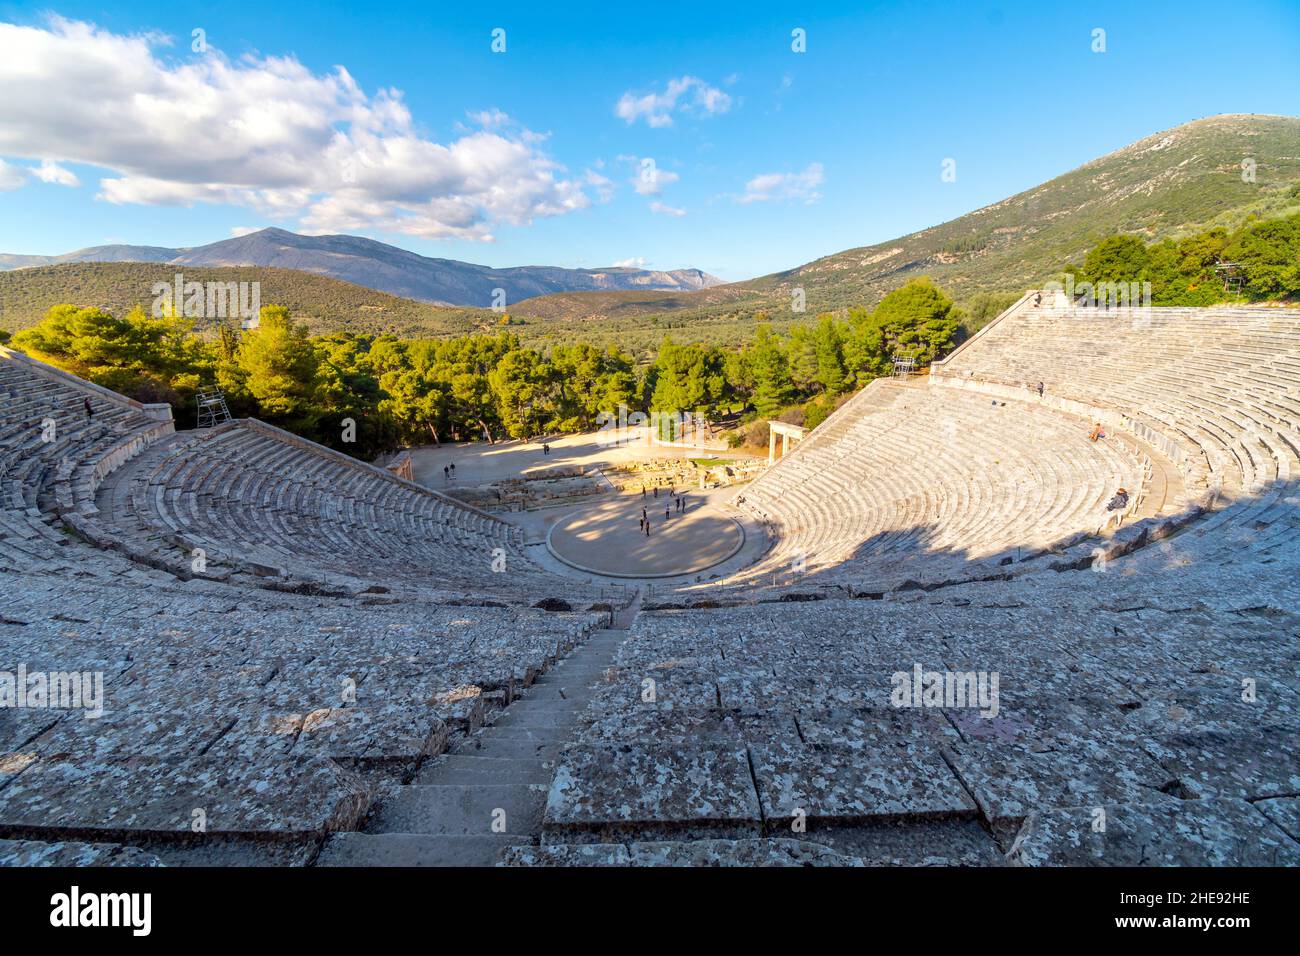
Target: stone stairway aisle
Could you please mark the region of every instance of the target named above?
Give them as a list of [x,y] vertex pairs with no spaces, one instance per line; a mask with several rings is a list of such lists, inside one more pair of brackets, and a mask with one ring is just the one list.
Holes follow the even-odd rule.
[[329,838],[315,864],[322,866],[491,866],[505,847],[535,844],[541,833],[546,800],[559,750],[574,734],[577,719],[593,695],[593,685],[613,663],[641,604],[641,592],[632,603],[615,616],[612,628],[596,631],[584,643],[534,682],[523,697],[506,708],[494,722],[464,740],[456,749],[426,764],[411,784],[394,789],[371,815],[364,831],[339,833]]

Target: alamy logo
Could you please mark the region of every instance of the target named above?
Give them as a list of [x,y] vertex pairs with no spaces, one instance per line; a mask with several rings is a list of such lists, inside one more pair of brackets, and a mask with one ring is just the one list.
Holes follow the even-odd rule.
[[659,442],[678,443],[697,445],[707,440],[709,431],[706,419],[701,415],[693,412],[655,411],[648,414],[637,411],[630,412],[625,404],[620,404],[617,412],[605,411],[598,413],[596,420],[598,428],[597,442],[603,449],[629,443],[635,439],[646,437]]
[[0,671],[0,709],[44,709],[85,710],[85,719],[95,719],[103,715],[103,672],[62,672],[28,671],[25,665],[20,664],[16,672]]
[[1069,301],[1086,308],[1116,309],[1121,308],[1135,308],[1150,309],[1152,305],[1152,287],[1149,281],[1117,282],[1109,281],[1076,283],[1074,275],[1066,273],[1063,283],[1054,281],[1046,283],[1044,291],[1049,293],[1063,292]]
[[983,672],[924,671],[918,662],[910,672],[897,671],[891,677],[891,704],[897,708],[913,707],[960,708],[979,708],[980,717],[995,718],[999,712],[999,688],[1000,678],[998,672]]
[[51,897],[50,925],[62,928],[91,927],[130,927],[136,937],[149,936],[151,931],[151,893],[81,893],[78,886],[73,885],[69,893],[58,893]]
[[172,282],[156,282],[151,290],[153,296],[152,317],[184,316],[188,318],[215,319],[238,318],[249,327],[255,326],[255,320],[260,314],[260,282],[186,282],[182,273],[176,273]]

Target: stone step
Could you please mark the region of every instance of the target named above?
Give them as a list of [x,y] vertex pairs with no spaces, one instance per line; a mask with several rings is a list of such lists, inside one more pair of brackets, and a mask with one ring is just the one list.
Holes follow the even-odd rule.
[[562,671],[585,672],[599,672],[613,665],[616,657],[617,648],[597,648],[583,650],[573,657]]
[[500,832],[519,835],[539,832],[547,796],[547,786],[513,784],[435,785],[409,785],[398,788],[385,798],[367,825],[367,833],[409,833],[460,835],[494,835],[493,825],[504,828]]
[[481,744],[482,751],[490,754],[497,742],[531,742],[540,745],[564,743],[573,737],[577,721],[576,713],[562,720],[554,715],[531,718],[526,714],[513,715],[515,720],[507,724],[499,723],[485,728],[476,735]]
[[587,703],[598,690],[602,682],[598,676],[589,680],[577,679],[536,684],[530,689],[525,701],[544,703],[560,704],[572,702],[577,704],[579,708],[585,707]]
[[451,866],[489,866],[494,864],[504,848],[527,843],[529,838],[510,834],[448,835],[444,834],[370,833],[348,832],[332,835],[324,845],[315,865],[325,867],[352,866],[401,866],[424,867]]
[[596,650],[606,650],[616,648],[626,641],[626,635],[621,633],[617,636],[604,636],[590,637],[581,647],[581,652],[588,652]]
[[553,767],[538,759],[505,758],[485,756],[480,754],[450,754],[424,764],[413,782],[420,785],[489,784],[549,785],[554,773]]
[[585,687],[601,679],[609,668],[613,666],[611,662],[600,662],[596,664],[566,667],[556,667],[537,679],[532,686],[548,687],[557,685],[566,686],[578,686]]
[[512,709],[529,702],[572,702],[580,709],[586,705],[596,693],[592,686],[575,682],[555,682],[538,687],[536,684],[529,690],[524,698],[514,704]]
[[501,726],[500,721],[513,716],[527,715],[534,718],[544,716],[557,716],[561,717],[572,714],[583,708],[571,701],[562,699],[545,700],[525,698],[512,705],[504,711],[496,723]]
[[557,731],[571,732],[585,708],[585,702],[563,701],[555,701],[554,703],[567,704],[567,709],[549,709],[536,710],[524,707],[509,711],[499,717],[491,726],[496,729],[521,729],[536,732]]
[[477,736],[465,741],[454,751],[455,755],[480,755],[485,757],[509,759],[529,759],[549,761],[556,759],[562,747],[562,742],[544,743],[538,741],[494,739],[489,744],[479,741]]

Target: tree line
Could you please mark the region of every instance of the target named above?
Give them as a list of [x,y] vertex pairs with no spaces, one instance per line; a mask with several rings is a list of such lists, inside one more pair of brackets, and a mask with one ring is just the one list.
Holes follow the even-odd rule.
[[[1300,300],[1300,214],[1274,219],[1249,219],[1237,229],[1216,228],[1200,231],[1179,239],[1168,238],[1151,244],[1134,235],[1115,235],[1102,240],[1086,253],[1082,266],[1067,265],[1062,272],[1073,275],[1076,287],[1081,282],[1150,283],[1152,305],[1203,307],[1229,301]],[[1291,192],[1300,200],[1300,183]]]
[[[525,345],[510,330],[445,338],[405,338],[384,334],[338,332],[314,337],[281,305],[262,306],[256,329],[221,328],[199,333],[190,318],[152,316],[138,306],[119,317],[95,306],[55,305],[39,323],[13,336],[13,347],[141,402],[172,402],[180,428],[194,422],[196,391],[219,386],[235,417],[258,417],[364,459],[404,445],[480,438],[487,441],[590,430],[599,426],[601,413],[618,411],[719,413],[739,409],[751,417],[769,418],[795,407],[807,407],[812,426],[828,414],[837,398],[891,372],[893,357],[906,353],[920,368],[952,347],[961,311],[927,279],[918,279],[890,293],[873,309],[850,309],[842,317],[823,313],[780,334],[760,322],[750,345],[734,350],[666,336],[651,361],[640,363],[619,347],[579,342],[541,350]],[[355,441],[343,441],[349,419],[355,424]]]

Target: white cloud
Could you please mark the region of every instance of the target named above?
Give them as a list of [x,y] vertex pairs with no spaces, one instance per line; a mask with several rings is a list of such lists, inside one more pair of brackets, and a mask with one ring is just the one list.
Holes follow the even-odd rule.
[[[635,171],[629,181],[637,195],[649,197],[659,197],[665,187],[679,181],[681,177],[677,173],[663,169],[651,158],[632,155],[619,155],[618,160],[631,166]],[[649,203],[649,209],[654,213],[675,216],[683,216],[687,213],[684,209],[674,208],[656,199]]]
[[472,116],[480,126],[445,144],[421,137],[398,90],[366,95],[343,67],[318,75],[291,57],[248,55],[233,61],[216,50],[186,61],[163,60],[156,51],[171,41],[155,34],[121,35],[56,17],[44,28],[0,24],[0,155],[85,163],[113,171],[100,182],[100,197],[112,203],[165,204],[223,203],[246,207],[269,219],[297,218],[304,228],[325,231],[364,229],[439,238],[490,240],[495,224],[524,225],[535,218],[560,215],[592,204],[584,186],[601,184],[571,177],[538,146],[546,137],[518,127],[495,108]]
[[235,226],[230,229],[230,235],[235,238],[241,237],[259,231],[264,227],[242,226]]
[[645,269],[649,262],[643,257],[634,257],[617,261],[612,264],[617,268],[624,268]]
[[[613,181],[592,169],[587,169],[584,174],[583,179],[585,184],[595,190],[598,201],[603,203],[608,202],[612,199],[615,189]],[[597,164],[599,169],[602,164]]]
[[3,159],[0,159],[0,191],[6,191],[23,187],[28,181],[27,169],[6,163]]
[[735,198],[738,203],[747,203],[780,200],[796,200],[809,204],[817,202],[822,197],[816,190],[824,181],[823,166],[819,163],[812,163],[801,173],[769,173],[755,176],[746,183],[744,194]]
[[468,113],[470,119],[477,125],[486,129],[496,128],[505,125],[509,120],[508,115],[496,107],[490,109]]
[[23,166],[7,163],[0,158],[0,191],[14,190],[29,184],[33,180],[69,187],[75,187],[81,184],[73,172],[49,160],[42,161],[40,165],[35,167]]
[[670,170],[663,170],[654,158],[623,154],[616,157],[619,161],[632,167],[634,172],[629,181],[638,195],[647,196],[657,196],[661,194],[664,187],[680,180],[680,175]]
[[38,168],[31,170],[33,176],[43,182],[70,187],[76,187],[80,185],[78,177],[71,171],[48,160],[44,160]]
[[669,81],[663,91],[638,94],[628,91],[621,96],[615,107],[615,115],[625,120],[630,125],[643,118],[650,127],[658,128],[672,125],[674,112],[679,111],[696,116],[712,116],[726,113],[733,102],[728,94],[696,77],[688,75]]
[[664,187],[678,181],[680,177],[677,173],[662,169],[656,165],[646,163],[642,161],[631,180],[634,190],[638,195],[647,196],[657,196],[661,194]]

